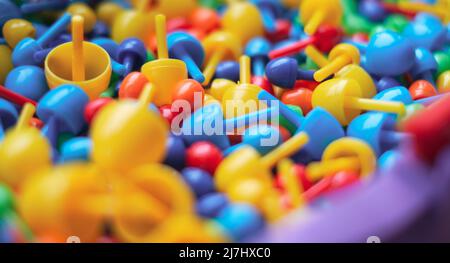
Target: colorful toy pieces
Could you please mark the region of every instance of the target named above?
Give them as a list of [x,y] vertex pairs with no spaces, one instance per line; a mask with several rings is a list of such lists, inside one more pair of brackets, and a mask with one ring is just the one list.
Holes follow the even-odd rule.
[[[327,241],[329,236],[348,241],[368,234],[384,233],[383,238],[414,236],[413,242],[426,233],[425,241],[450,240],[450,233],[436,229],[441,224],[436,215],[449,215],[448,205],[437,211],[446,195],[433,194],[442,191],[449,192],[445,157],[450,148],[450,51],[449,1],[318,0],[186,1],[163,0],[67,1],[0,1],[0,242],[63,242],[75,236],[82,242],[188,242],[297,241],[312,234],[314,241]],[[302,233],[308,228],[307,234],[293,237],[291,233]],[[410,190],[417,181],[422,186]]]

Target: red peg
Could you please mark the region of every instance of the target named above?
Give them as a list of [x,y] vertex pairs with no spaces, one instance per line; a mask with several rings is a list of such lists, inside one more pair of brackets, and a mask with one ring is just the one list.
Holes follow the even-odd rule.
[[410,88],[409,86],[409,91],[411,95],[413,100],[417,100],[422,99],[429,97],[431,97],[437,95],[437,92],[434,86],[429,82],[425,80],[418,80],[411,84]]
[[94,118],[99,110],[108,104],[114,101],[112,98],[100,98],[93,100],[88,103],[85,108],[84,114],[85,120],[88,122],[86,123],[91,123]]
[[404,125],[404,131],[410,133],[414,136],[414,140],[415,148],[419,156],[431,163],[441,150],[448,146],[450,143],[450,106],[450,95],[446,95],[437,101],[433,103],[424,109],[418,112],[407,120]]
[[274,95],[274,92],[272,84],[270,83],[266,77],[260,76],[252,76],[251,79],[251,83],[260,87],[271,94]]
[[23,106],[26,102],[33,104],[35,107],[37,104],[37,102],[19,94],[12,91],[0,85],[0,97],[11,102],[20,106]]
[[284,104],[293,105],[297,106],[301,108],[304,115],[308,114],[312,109],[312,105],[311,101],[312,95],[313,92],[311,90],[304,88],[297,88],[299,89],[295,89],[289,90],[283,93],[281,100]]
[[176,17],[178,18],[173,18],[167,21],[167,32],[170,33],[176,31],[180,31],[185,30],[190,28],[190,24],[188,20],[186,18],[182,17]]
[[309,45],[313,45],[323,52],[328,52],[337,44],[341,41],[343,35],[343,31],[339,28],[328,25],[323,26],[319,27],[315,34],[308,38],[299,41],[295,43],[285,47],[275,50],[271,51],[269,54],[270,59],[272,59],[290,55],[295,54],[303,50]]
[[326,193],[329,193],[336,190],[341,189],[354,183],[359,181],[359,176],[355,172],[349,171],[342,171],[330,176],[325,177],[318,182],[310,188],[304,193],[304,197],[308,202],[313,201],[317,198]]
[[172,124],[172,120],[180,113],[178,112],[173,112],[171,109],[172,106],[170,105],[164,105],[160,107],[159,106],[159,110],[162,116],[167,122],[170,126]]
[[223,158],[222,151],[221,153],[220,149],[213,144],[209,142],[205,142],[201,141],[203,142],[198,142],[193,144],[187,149],[186,154],[186,162],[187,166],[199,168],[204,170],[208,172],[213,175],[218,165],[219,165]]
[[272,42],[276,43],[288,38],[289,38],[289,34],[291,29],[291,23],[287,20],[284,19],[280,19],[276,21],[275,27],[275,31],[273,32],[266,32],[266,38]]

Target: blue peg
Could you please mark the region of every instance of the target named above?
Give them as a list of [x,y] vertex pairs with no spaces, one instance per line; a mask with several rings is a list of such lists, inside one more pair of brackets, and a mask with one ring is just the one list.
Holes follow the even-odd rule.
[[200,83],[203,83],[205,79],[202,72],[199,67],[203,64],[205,56],[204,50],[200,42],[194,37],[184,32],[175,32],[168,35],[167,39],[169,52],[169,57],[174,58],[184,61],[191,77]]
[[381,4],[379,0],[363,0],[359,2],[359,4],[358,9],[360,14],[374,22],[381,22],[385,19],[388,14]]
[[266,67],[266,75],[268,79],[273,85],[289,89],[294,87],[297,80],[305,80],[314,81],[314,71],[306,70],[299,68],[296,60],[292,58],[288,57],[283,57],[281,58],[275,59],[269,62]]
[[123,41],[119,46],[117,53],[117,62],[122,63],[125,68],[125,74],[128,74],[133,71],[140,70],[140,67],[145,63],[147,55],[146,50],[144,43],[140,40],[136,38],[128,38]]
[[427,49],[431,51],[435,51],[441,49],[446,43],[447,33],[447,29],[441,22],[438,18],[430,14],[424,13],[419,13],[412,22],[407,25],[404,30],[403,33],[404,36],[411,40],[415,47],[419,47]]
[[62,163],[82,161],[86,161],[90,160],[90,156],[92,151],[92,142],[90,138],[86,137],[75,137],[63,143],[61,149],[61,153],[59,157]]
[[0,142],[1,142],[4,136],[4,131],[13,126],[16,122],[18,118],[18,113],[14,105],[9,102],[5,100],[0,98]]
[[175,169],[179,170],[185,167],[186,148],[183,141],[181,137],[172,135],[168,137],[166,149],[166,156],[164,162],[164,164],[168,165]]
[[344,130],[339,122],[329,113],[324,109],[317,107],[307,114],[297,132],[305,132],[310,135],[310,139],[303,149],[293,157],[297,161],[303,163],[320,160],[325,149],[330,143],[345,136]]
[[298,115],[298,114],[271,94],[264,90],[261,90],[258,95],[258,99],[261,101],[265,102],[269,108],[274,108],[274,110],[278,110],[283,117],[293,124],[296,128],[300,127],[301,123],[303,120],[303,116]]
[[422,48],[417,48],[415,51],[416,60],[411,72],[414,79],[421,79],[426,80],[435,86],[434,75],[437,71],[438,65],[432,53],[428,49]]
[[[21,13],[19,9],[15,4],[8,0],[0,0],[0,28],[3,28],[3,25],[9,20],[15,18],[19,18],[21,17]],[[2,34],[0,31],[0,35]]]
[[47,92],[49,88],[46,81],[45,74],[43,69],[39,67],[30,65],[20,66],[13,69],[7,76],[5,81],[5,85],[8,89],[24,96],[32,100],[37,101]]
[[23,14],[29,14],[39,12],[46,10],[59,10],[63,9],[68,6],[70,0],[50,0],[44,1],[46,0],[42,1],[32,2],[25,3],[21,5],[20,10]]
[[413,103],[413,100],[409,92],[405,87],[401,86],[397,86],[397,87],[390,88],[383,91],[374,96],[373,99],[376,100],[400,102],[404,103],[406,105]]
[[107,38],[95,38],[91,40],[91,42],[98,45],[104,49],[109,55],[111,60],[111,64],[113,72],[121,76],[125,76],[127,74],[126,71],[125,66],[118,62],[117,59],[119,50],[119,46],[116,42],[111,39]]
[[368,112],[356,117],[349,125],[347,131],[348,136],[358,138],[368,143],[379,157],[382,154],[386,151],[394,148],[398,146],[399,142],[408,138],[407,134],[396,131],[396,121],[393,115],[376,112]]
[[276,28],[276,18],[280,15],[281,11],[281,7],[279,2],[274,0],[251,0],[252,3],[257,6],[261,14],[265,30],[270,33],[275,32]]
[[199,215],[205,218],[213,218],[217,217],[221,210],[222,211],[227,205],[228,207],[229,203],[227,196],[225,194],[216,192],[217,193],[210,193],[205,195],[198,199],[196,206],[196,210]]
[[365,69],[371,74],[381,77],[388,76],[393,76],[393,77],[401,75],[409,71],[413,66],[415,62],[414,44],[408,39],[390,30],[384,30],[386,31],[379,32],[372,36],[366,49],[366,57],[364,65]]
[[391,77],[382,77],[381,80],[380,78],[376,84],[378,93],[379,92],[384,91],[384,90],[398,86],[402,85],[395,79]]
[[240,66],[238,62],[236,61],[224,61],[218,64],[215,74],[215,78],[226,79],[230,80],[234,82],[238,82],[240,77]]
[[265,226],[265,222],[262,216],[258,210],[254,207],[252,205],[240,203],[234,203],[225,207],[219,214],[215,220],[224,228],[226,232],[234,241],[238,241],[250,236],[256,233],[261,230]]
[[34,61],[33,57],[34,53],[41,50],[61,33],[64,32],[71,21],[71,15],[68,13],[66,13],[58,19],[41,37],[35,40],[31,38],[26,38],[22,40],[17,44],[12,53],[12,58],[14,66],[27,65],[39,65]]
[[245,54],[249,56],[251,59],[253,75],[258,76],[264,76],[265,72],[265,67],[269,59],[268,54],[271,50],[271,45],[269,41],[262,37],[258,37],[253,39],[248,42],[245,48]]
[[63,132],[68,132],[75,135],[79,134],[87,124],[84,118],[84,111],[85,107],[89,101],[89,97],[82,89],[75,85],[65,84],[51,90],[42,97],[37,106],[37,116],[46,124],[42,130],[43,134],[48,138],[54,148],[56,148],[58,135]]
[[215,191],[214,182],[211,175],[207,172],[201,169],[192,167],[187,167],[182,170],[181,173],[184,180],[190,187],[196,196],[198,198]]
[[110,30],[108,26],[104,23],[98,20],[94,26],[93,30],[90,35],[92,36],[90,37],[108,37],[110,34]]

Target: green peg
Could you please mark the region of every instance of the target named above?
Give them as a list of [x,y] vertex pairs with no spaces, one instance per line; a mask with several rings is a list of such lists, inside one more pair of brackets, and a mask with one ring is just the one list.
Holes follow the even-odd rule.
[[[287,129],[291,134],[295,134],[296,131],[298,127],[294,127],[296,126],[294,125],[282,116],[280,116],[279,121],[279,125]],[[297,106],[293,105],[287,105],[288,107],[296,113],[301,116],[303,116],[303,113],[301,108]]]
[[445,71],[450,70],[450,50],[446,50],[448,51],[438,51],[434,53],[434,57],[438,65],[437,71],[436,73],[436,77],[438,76]]

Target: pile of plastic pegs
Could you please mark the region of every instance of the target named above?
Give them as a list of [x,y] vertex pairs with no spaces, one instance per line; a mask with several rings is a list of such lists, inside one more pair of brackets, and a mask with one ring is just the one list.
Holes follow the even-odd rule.
[[253,0],[249,1],[193,0],[116,0],[106,1],[46,0],[40,1],[0,0],[0,183],[0,242],[63,242],[74,237],[83,242],[363,242],[373,234],[385,241],[450,241],[450,233],[445,224],[450,218],[450,96],[445,93],[450,91],[450,0]]

